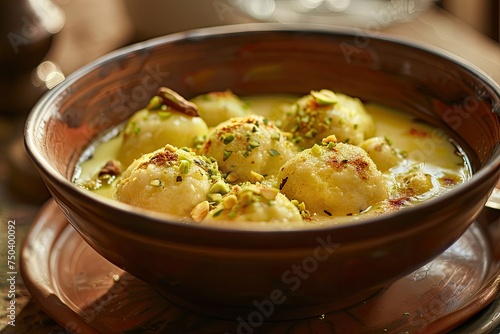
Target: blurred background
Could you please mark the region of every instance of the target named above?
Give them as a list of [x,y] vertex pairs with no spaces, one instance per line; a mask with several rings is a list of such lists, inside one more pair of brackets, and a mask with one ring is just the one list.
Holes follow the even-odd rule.
[[[476,48],[481,42],[498,47],[499,35],[499,0],[493,0],[244,0],[187,0],[183,1],[167,0],[7,0],[0,3],[0,27],[3,38],[0,45],[0,67],[1,71],[0,110],[2,114],[25,114],[45,90],[53,87],[67,75],[92,60],[114,49],[136,42],[179,31],[211,26],[261,21],[274,21],[286,23],[312,23],[339,26],[352,26],[360,29],[404,35],[408,38],[451,48],[442,42],[452,44],[463,43],[462,48]],[[470,39],[471,32],[476,32],[477,40]],[[410,26],[414,26],[413,35],[408,32]],[[464,29],[452,30],[455,24]],[[419,29],[422,36],[417,35]]]
[[[23,142],[23,126],[29,111],[45,92],[53,88],[81,66],[117,48],[166,34],[204,27],[262,21],[289,23],[310,23],[348,27],[390,35],[442,48],[467,60],[500,82],[499,0],[223,0],[2,0],[0,4],[0,141],[0,220],[14,219],[27,230],[34,217],[49,195],[25,153]],[[33,304],[31,311],[37,315],[34,321],[48,321]],[[0,329],[5,328],[5,318],[0,310]],[[29,300],[29,294],[24,291],[25,305]]]

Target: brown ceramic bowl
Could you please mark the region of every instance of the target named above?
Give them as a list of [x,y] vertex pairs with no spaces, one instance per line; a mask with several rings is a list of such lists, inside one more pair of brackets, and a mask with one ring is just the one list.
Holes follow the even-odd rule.
[[[361,301],[396,279],[415,270],[441,253],[462,235],[482,209],[500,175],[500,87],[474,67],[441,52],[398,40],[318,27],[285,27],[269,23],[212,28],[166,36],[118,50],[82,68],[42,98],[33,110],[26,124],[26,146],[49,189],[71,223],[87,242],[108,260],[151,285],[172,301],[200,313],[230,318],[255,319],[280,319],[318,315]],[[236,230],[189,225],[176,222],[174,218],[142,210],[96,196],[75,186],[70,180],[82,153],[91,143],[114,127],[122,123],[135,111],[146,104],[160,86],[168,86],[188,98],[209,91],[231,89],[237,94],[285,93],[306,94],[312,89],[326,88],[403,110],[443,129],[461,146],[469,158],[474,174],[469,181],[446,194],[427,203],[363,222],[317,229],[281,231]],[[422,148],[424,154],[432,154],[432,142]]]

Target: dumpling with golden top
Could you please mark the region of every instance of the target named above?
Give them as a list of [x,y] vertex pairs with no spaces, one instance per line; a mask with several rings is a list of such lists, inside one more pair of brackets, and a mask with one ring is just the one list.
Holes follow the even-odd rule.
[[225,91],[216,91],[196,96],[190,100],[193,103],[198,107],[198,112],[201,118],[202,117],[209,127],[213,127],[224,121],[234,117],[242,117],[248,115],[250,111],[249,105],[230,90]]
[[[208,127],[202,118],[197,115],[194,104],[188,105],[189,102],[183,100],[184,104],[180,103],[171,103],[165,93],[177,94],[165,88],[161,88],[155,97],[153,97],[147,107],[136,112],[129,120],[123,132],[123,141],[118,154],[118,158],[123,166],[127,166],[143,154],[152,152],[168,144],[178,147],[194,147],[196,138],[205,136],[208,132]],[[177,99],[182,100],[182,97],[176,96]],[[188,108],[193,109],[188,112]]]
[[275,176],[282,164],[291,158],[297,151],[296,146],[285,137],[281,130],[262,116],[252,115],[247,117],[233,118],[218,125],[211,132],[201,150],[201,154],[215,158],[222,172],[231,175],[231,180],[241,182],[249,181],[254,182],[261,181],[264,176]]
[[380,171],[385,172],[402,162],[403,158],[401,153],[394,147],[392,142],[389,138],[385,137],[372,137],[362,142],[359,146],[365,150],[377,166]]
[[300,209],[276,189],[264,186],[260,184],[243,183],[243,184],[233,186],[231,191],[221,198],[221,200],[208,212],[208,203],[201,203],[198,207],[193,210],[192,216],[195,221],[200,221],[203,223],[227,222],[278,223],[282,226],[305,225]]
[[167,144],[165,147],[143,156],[132,163],[122,175],[114,194],[114,198],[121,202],[142,208],[180,216],[186,217],[196,205],[205,200],[208,193],[214,182],[220,179],[217,163],[205,157],[199,156],[187,149],[180,149]]
[[395,177],[397,185],[398,196],[403,197],[407,196],[408,197],[418,196],[430,191],[434,188],[431,175],[426,173],[420,168],[419,164],[417,164],[411,168],[407,171],[402,173],[396,174]]
[[324,140],[324,145],[316,145],[299,153],[283,165],[278,175],[278,179],[280,191],[288,197],[304,202],[308,210],[312,214],[331,216],[337,216],[354,215],[387,198],[387,189],[384,177],[364,150],[357,146],[344,143],[336,143],[335,138],[330,137]]
[[366,110],[363,104],[359,99],[350,97],[339,93],[335,93],[329,90],[324,89],[319,91],[311,91],[309,95],[302,97],[293,104],[289,105],[283,107],[283,116],[280,127],[285,131],[293,133],[295,142],[302,148],[310,148],[316,143],[320,143],[322,139],[334,134],[338,141],[357,145],[367,138],[372,137],[375,133],[375,125],[373,120]]

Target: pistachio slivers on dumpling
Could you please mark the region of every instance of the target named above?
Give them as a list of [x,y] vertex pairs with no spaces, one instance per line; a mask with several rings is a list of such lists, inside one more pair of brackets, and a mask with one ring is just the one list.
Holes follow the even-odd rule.
[[325,139],[322,145],[316,145],[299,153],[283,165],[278,174],[279,189],[284,195],[306,203],[308,210],[321,215],[332,216],[341,216],[358,214],[372,205],[386,199],[388,195],[385,180],[382,174],[364,150],[357,146],[344,143],[337,143],[335,137],[331,136]]
[[367,112],[362,102],[358,99],[351,97],[325,89],[318,91],[312,91],[307,95],[297,100],[295,103],[283,106],[283,115],[280,121],[282,130],[293,133],[293,141],[302,148],[310,148],[315,144],[319,144],[322,139],[334,134],[340,142],[344,142],[357,145],[367,138],[374,135],[375,127],[373,119]]
[[233,118],[216,126],[210,133],[200,152],[202,154],[217,160],[221,172],[232,175],[237,182],[260,181],[258,174],[262,176],[271,175],[276,175],[280,167],[297,152],[296,146],[290,142],[282,131],[262,116],[253,115],[245,117]]
[[144,155],[132,163],[123,174],[114,193],[114,198],[121,202],[133,205],[142,208],[184,217],[188,216],[194,207],[205,199],[213,184],[220,180],[220,174],[217,167],[217,163],[205,157],[197,155],[189,149],[177,148],[167,144],[165,147]]
[[[275,188],[264,186],[258,183],[254,184],[247,182],[232,187],[231,191],[220,198],[219,202],[214,205],[200,220],[204,224],[212,224],[218,222],[258,222],[277,223],[287,225],[304,225],[305,207],[300,208],[299,205],[290,200]],[[206,204],[202,203],[200,207],[206,207]]]

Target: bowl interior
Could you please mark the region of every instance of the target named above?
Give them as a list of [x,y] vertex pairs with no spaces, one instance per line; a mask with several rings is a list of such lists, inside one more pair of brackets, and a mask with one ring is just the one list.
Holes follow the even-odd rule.
[[230,89],[240,95],[283,93],[306,94],[311,90],[325,88],[358,97],[364,101],[376,102],[408,112],[444,129],[466,152],[476,172],[494,155],[500,136],[498,114],[500,107],[498,87],[473,67],[456,61],[438,51],[430,51],[422,47],[378,37],[361,35],[350,32],[319,31],[312,29],[280,29],[267,25],[265,30],[256,26],[210,29],[164,37],[120,50],[80,70],[54,90],[36,108],[45,112],[36,112],[31,121],[33,128],[28,131],[32,145],[44,160],[50,162],[55,171],[70,180],[82,152],[91,142],[128,118],[132,113],[145,105],[160,86],[168,86],[188,98],[211,91]]

